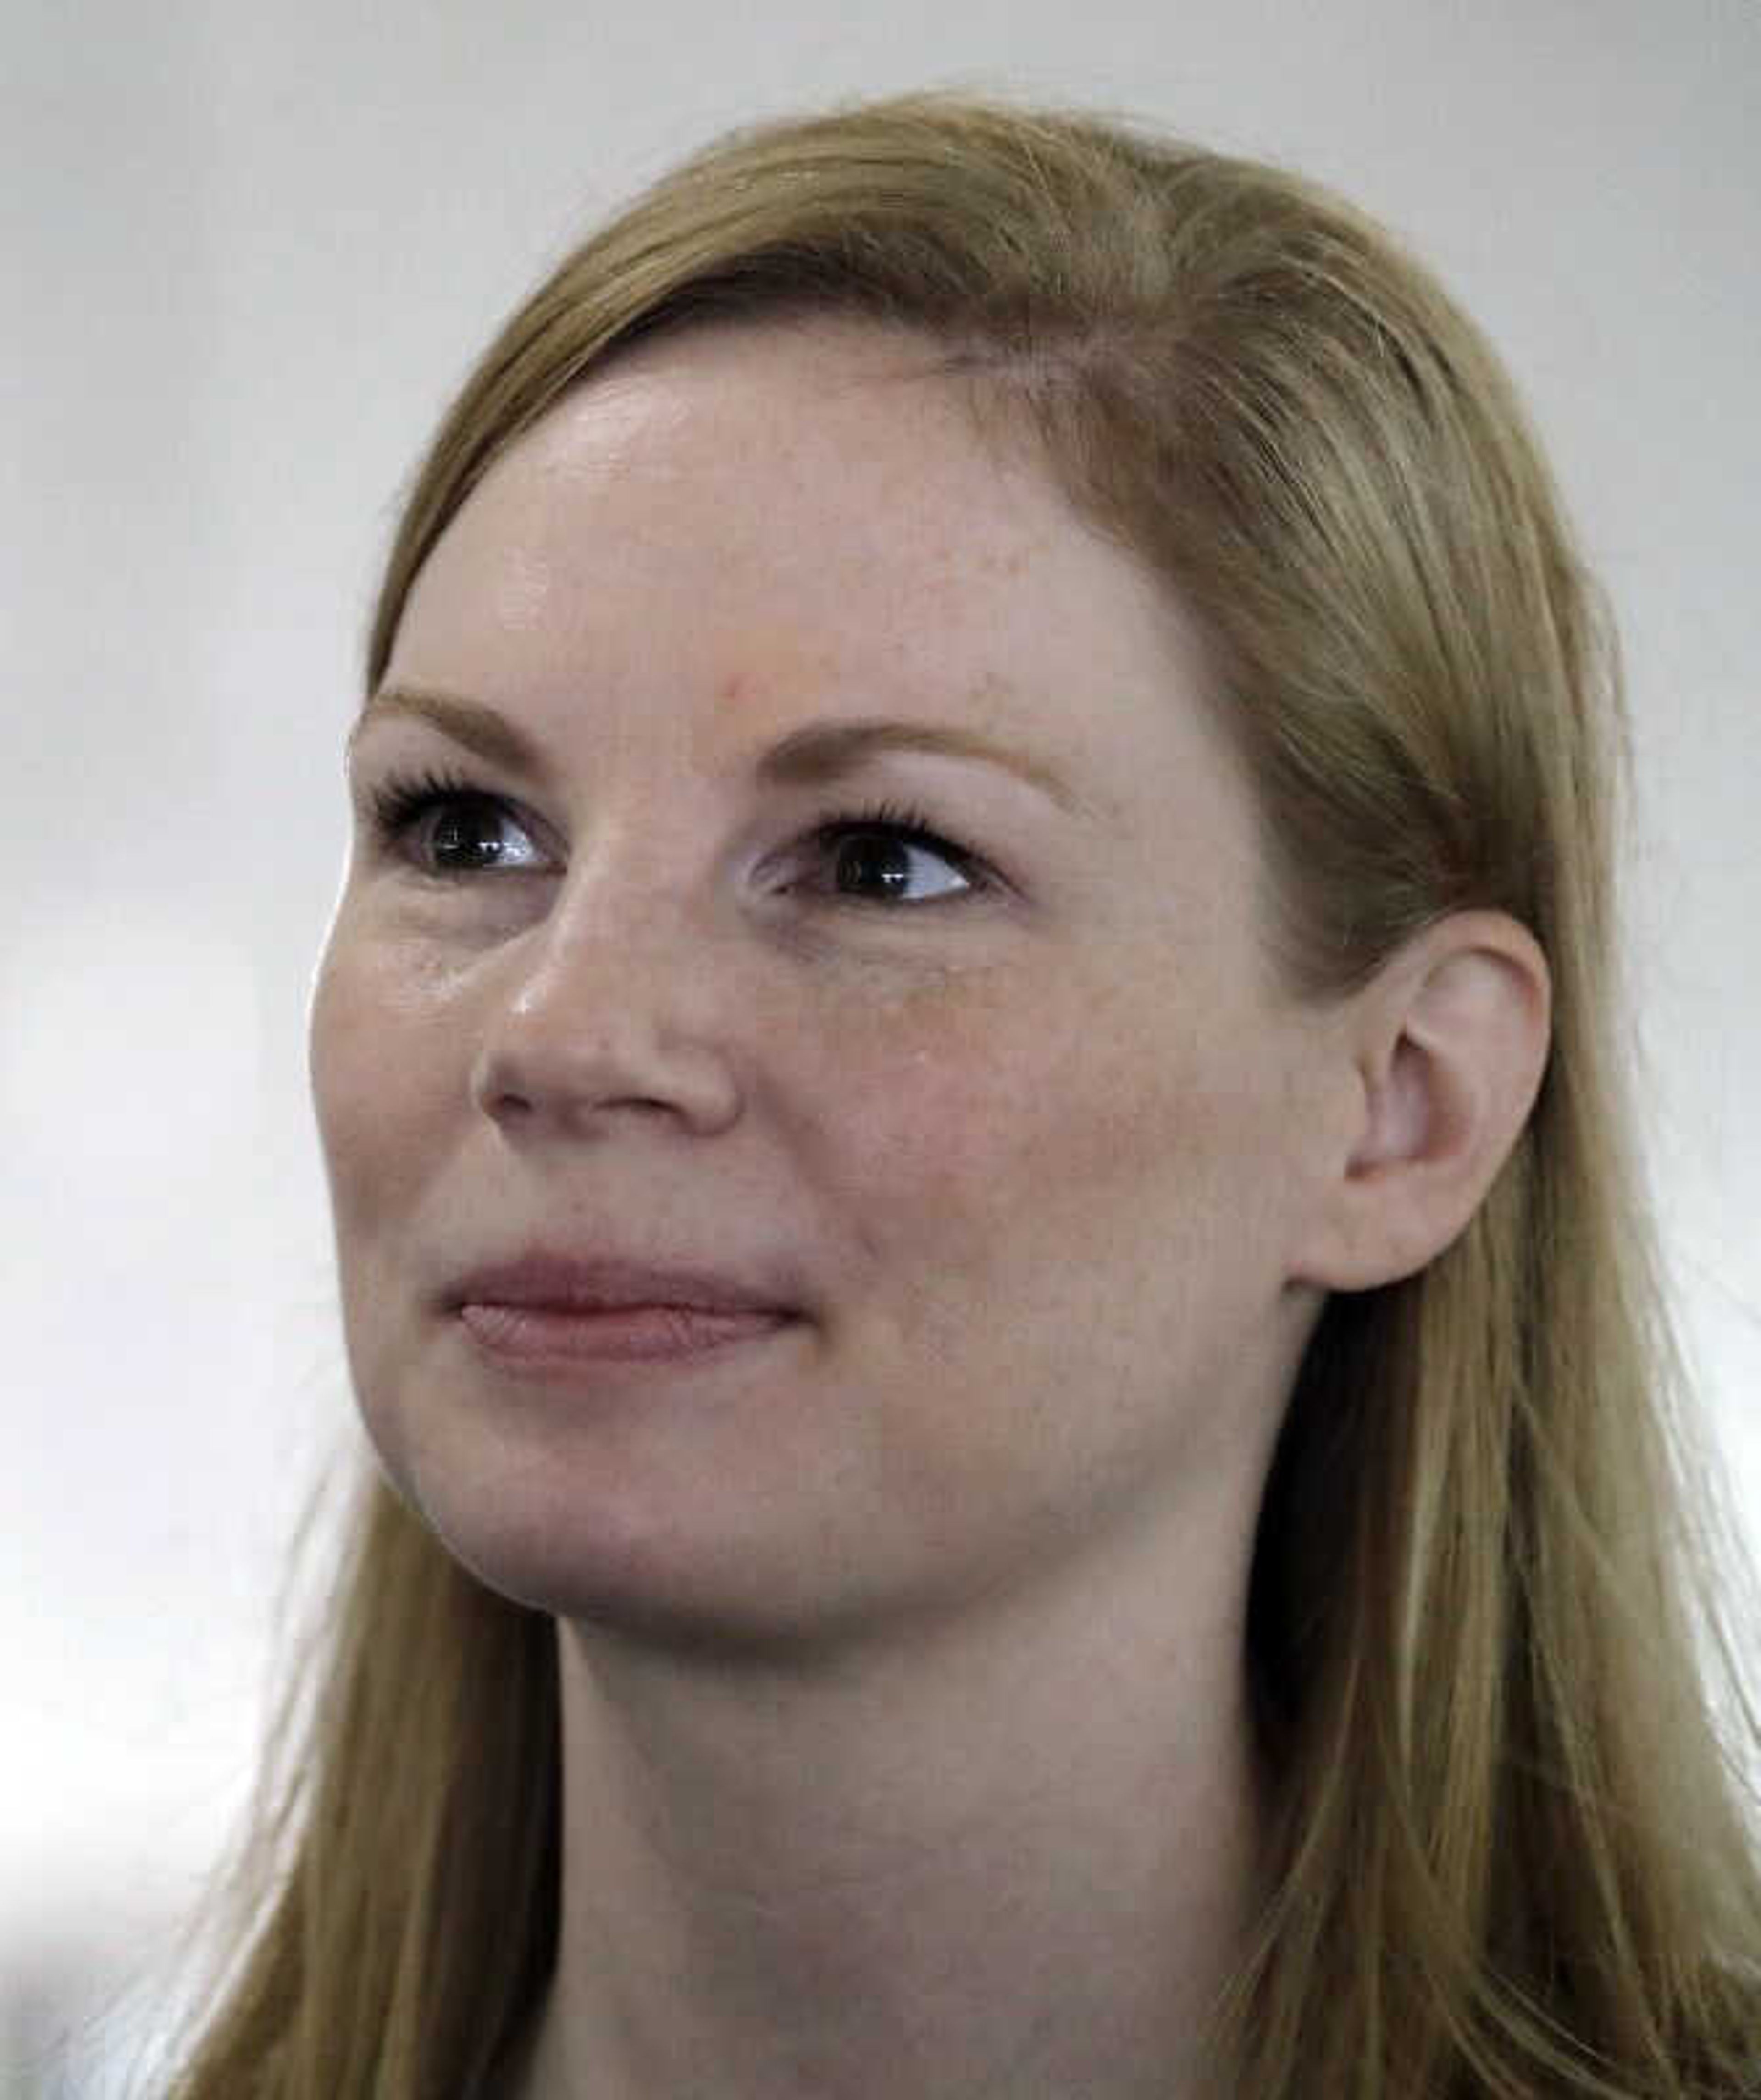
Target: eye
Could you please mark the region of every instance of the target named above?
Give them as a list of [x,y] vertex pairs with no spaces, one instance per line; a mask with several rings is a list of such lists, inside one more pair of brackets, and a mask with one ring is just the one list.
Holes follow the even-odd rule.
[[[994,887],[975,854],[930,829],[922,812],[883,803],[865,810],[835,813],[822,819],[809,834],[809,844],[821,858],[834,862],[834,901],[917,909]],[[905,894],[913,878],[913,862],[926,857],[940,859],[960,877],[960,887],[914,900]],[[865,885],[876,886],[865,897]]]
[[442,878],[465,876],[505,870],[525,873],[543,867],[544,857],[507,802],[459,779],[430,771],[420,776],[392,775],[375,785],[367,800],[374,834],[381,845],[412,861],[421,872]]
[[[820,820],[807,835],[806,845],[831,871],[830,882],[812,885],[830,902],[881,910],[921,909],[996,887],[977,854],[934,831],[921,810],[885,803],[833,814]],[[456,880],[500,872],[545,872],[546,858],[508,801],[463,779],[429,770],[419,776],[394,774],[375,784],[364,799],[375,836],[382,847],[437,880]],[[958,877],[958,884],[915,898],[909,894],[916,868],[938,859]]]

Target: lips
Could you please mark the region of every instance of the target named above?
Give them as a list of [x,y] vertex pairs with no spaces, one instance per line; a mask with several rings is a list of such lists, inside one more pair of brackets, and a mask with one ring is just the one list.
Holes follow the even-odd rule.
[[778,1289],[723,1271],[674,1262],[654,1263],[619,1256],[583,1257],[533,1249],[509,1261],[493,1263],[472,1270],[450,1286],[445,1298],[450,1310],[470,1306],[497,1306],[581,1313],[637,1308],[669,1308],[720,1314],[763,1313],[788,1316],[795,1312]]
[[463,1306],[456,1317],[478,1348],[505,1365],[538,1374],[600,1363],[667,1363],[722,1357],[738,1344],[756,1342],[792,1324],[789,1315],[749,1310],[731,1312],[669,1305],[584,1311],[474,1303]]

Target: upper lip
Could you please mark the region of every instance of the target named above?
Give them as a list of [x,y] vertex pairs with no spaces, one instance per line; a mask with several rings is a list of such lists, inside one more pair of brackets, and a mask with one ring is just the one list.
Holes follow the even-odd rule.
[[469,1302],[583,1310],[647,1305],[669,1305],[720,1312],[792,1310],[773,1288],[729,1273],[682,1262],[654,1262],[614,1255],[576,1255],[535,1247],[508,1260],[488,1263],[459,1277],[447,1290],[447,1303],[454,1308]]

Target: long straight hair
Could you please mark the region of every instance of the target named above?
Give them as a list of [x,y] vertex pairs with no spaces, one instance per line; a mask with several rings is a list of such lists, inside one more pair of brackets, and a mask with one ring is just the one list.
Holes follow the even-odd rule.
[[[403,510],[370,633],[367,689],[382,676],[412,579],[488,465],[618,349],[664,330],[834,311],[909,330],[937,346],[980,415],[1029,443],[1076,510],[1152,568],[1204,629],[1220,673],[1216,703],[1252,774],[1271,875],[1266,936],[1290,986],[1316,1002],[1345,996],[1425,924],[1461,907],[1508,911],[1536,935],[1553,973],[1553,1039],[1539,1099],[1507,1164],[1463,1236],[1416,1276],[1327,1302],[1297,1379],[1266,1485],[1251,1574],[1248,1662],[1275,1802],[1266,1906],[1217,2013],[1219,2088],[1246,2100],[1691,2099],[1761,2091],[1761,1860],[1745,1774],[1761,1767],[1733,1613],[1754,1586],[1683,1377],[1634,1130],[1635,1064],[1618,965],[1615,877],[1631,760],[1615,634],[1512,385],[1481,334],[1389,232],[1307,179],[1094,114],[932,93],[857,104],[736,131],[669,174],[567,258],[508,321],[447,413]],[[289,1755],[271,1771],[217,1903],[238,1951],[194,2018],[175,2100],[480,2100],[542,1996],[556,1954],[559,1780],[554,1626],[477,1584],[377,1477],[366,1476],[324,1613],[288,1679]]]

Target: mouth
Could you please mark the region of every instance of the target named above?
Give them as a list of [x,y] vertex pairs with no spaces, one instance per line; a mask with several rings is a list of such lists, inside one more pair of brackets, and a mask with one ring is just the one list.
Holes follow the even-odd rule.
[[445,1302],[454,1309],[471,1304],[527,1307],[576,1313],[671,1308],[720,1314],[784,1312],[791,1309],[773,1289],[737,1276],[677,1262],[655,1263],[606,1254],[578,1255],[534,1247],[509,1260],[481,1266],[457,1279],[445,1294]]
[[762,1340],[796,1321],[798,1315],[775,1309],[744,1308],[728,1311],[667,1304],[617,1305],[597,1308],[469,1301],[458,1308],[458,1319],[473,1344],[486,1354],[510,1366],[539,1370],[599,1362],[662,1364],[709,1359]]

